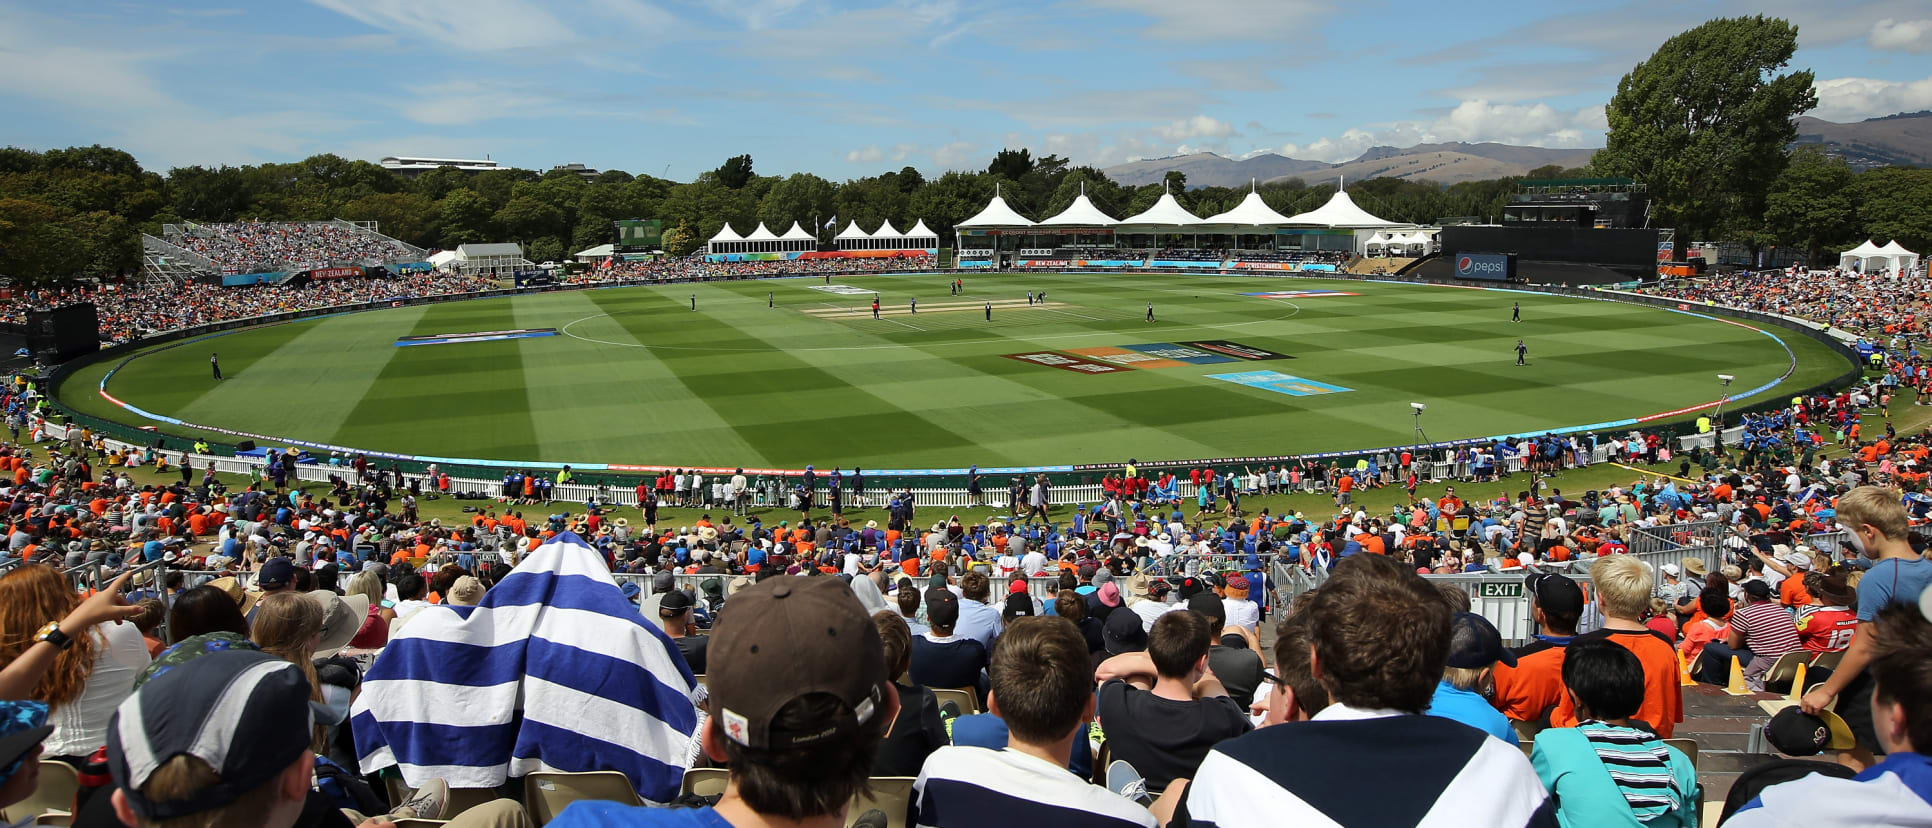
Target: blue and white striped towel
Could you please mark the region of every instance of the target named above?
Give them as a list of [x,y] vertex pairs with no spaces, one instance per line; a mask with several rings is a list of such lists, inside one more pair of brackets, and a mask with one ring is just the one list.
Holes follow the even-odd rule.
[[691,700],[695,680],[677,646],[624,598],[599,554],[572,533],[562,533],[532,552],[475,607],[440,605],[421,610],[393,638],[369,670],[351,713],[357,753],[364,774],[395,765],[412,788],[432,778],[444,778],[452,788],[492,787],[531,772],[613,770],[624,773],[645,801],[667,802],[677,796],[698,719]]

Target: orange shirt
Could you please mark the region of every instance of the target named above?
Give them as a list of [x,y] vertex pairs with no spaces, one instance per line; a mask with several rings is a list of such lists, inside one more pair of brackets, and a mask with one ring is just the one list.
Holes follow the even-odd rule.
[[[1630,650],[1637,655],[1644,669],[1644,701],[1634,717],[1650,724],[1660,738],[1671,738],[1675,725],[1683,720],[1683,708],[1677,658],[1675,647],[1660,634],[1647,629],[1633,631],[1605,629],[1590,633],[1573,640],[1592,638],[1608,640]],[[1569,695],[1565,692],[1551,715],[1551,727],[1575,727],[1577,720]]]
[[1357,536],[1358,542],[1364,551],[1375,554],[1386,554],[1387,550],[1381,536],[1367,533]]
[[1779,589],[1780,603],[1788,607],[1808,606],[1812,601],[1812,597],[1805,588],[1802,575],[1794,575],[1781,582]]
[[1518,662],[1513,668],[1498,663],[1494,670],[1495,694],[1492,702],[1497,709],[1513,721],[1537,722],[1567,696],[1561,674],[1566,651],[1563,645],[1537,639],[1516,651]]

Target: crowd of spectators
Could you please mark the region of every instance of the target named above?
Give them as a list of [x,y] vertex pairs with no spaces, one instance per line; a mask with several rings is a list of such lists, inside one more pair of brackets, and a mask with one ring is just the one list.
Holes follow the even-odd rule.
[[1840,268],[1821,271],[1794,269],[1725,272],[1690,280],[1675,280],[1653,288],[1642,288],[1639,292],[1701,303],[1711,303],[1765,313],[1784,314],[1875,337],[1903,336],[1921,340],[1926,334],[1928,300],[1932,300],[1932,284],[1923,268],[1897,277],[1871,276]]
[[[581,800],[550,820],[558,826],[842,824],[852,801],[905,809],[906,824],[1275,825],[1279,824],[1696,825],[1702,794],[1691,758],[1663,742],[1684,718],[1682,676],[1728,682],[1731,663],[1768,687],[1768,663],[1796,651],[1840,654],[1837,668],[1766,730],[1781,753],[1834,751],[1858,776],[1813,767],[1785,784],[1740,777],[1727,825],[1874,825],[1932,816],[1923,784],[1932,737],[1932,625],[1920,607],[1932,570],[1913,531],[1932,511],[1923,487],[1932,444],[1891,427],[1882,379],[1870,389],[1802,400],[1746,423],[1752,442],[1675,456],[1648,435],[1613,438],[1615,457],[1660,468],[1574,499],[1536,479],[1587,461],[1589,445],[1552,438],[1490,448],[1520,459],[1525,482],[1480,497],[1475,473],[1433,500],[1413,494],[1423,457],[1392,456],[1356,485],[1360,465],[1197,471],[1185,478],[1207,494],[1192,518],[1147,497],[1182,478],[1122,468],[1103,504],[1071,510],[1053,504],[1045,479],[1017,480],[989,519],[920,516],[911,491],[881,492],[886,523],[846,521],[851,487],[793,492],[798,515],[745,513],[742,474],[711,482],[728,514],[659,522],[658,485],[639,485],[639,507],[557,505],[525,487],[468,511],[468,524],[419,517],[418,499],[447,492],[447,478],[354,461],[322,487],[292,486],[286,455],[236,492],[176,453],[116,448],[80,429],[57,441],[0,444],[0,502],[10,520],[0,605],[0,809],[32,795],[42,754],[83,771],[71,824],[379,825],[366,815],[452,820],[452,826],[529,825],[522,805],[503,799],[450,815],[454,795],[433,780],[404,800],[360,773],[347,706],[354,695],[399,691],[360,678],[394,634],[466,618],[522,556],[575,534],[626,580],[639,619],[603,618],[594,623],[658,625],[687,670],[707,675],[692,761],[723,767],[731,784],[680,809]],[[1520,571],[1539,635],[1513,650],[1458,590],[1442,590],[1422,573]],[[1653,568],[1627,552],[1636,532],[1683,541],[1710,531],[1722,563],[1693,558]],[[1305,487],[1332,493],[1335,510],[1312,516],[1241,511],[1241,494]],[[1320,587],[1285,600],[1272,561],[1322,575]],[[914,777],[904,801],[875,797],[878,777]],[[178,470],[179,482],[137,485],[129,466]],[[1909,350],[1884,357],[1888,377],[1923,368]],[[128,563],[172,564],[88,590]],[[0,401],[16,428],[33,410],[9,393]],[[1561,573],[1588,569],[1589,591]],[[1374,769],[1402,768],[1399,788]]]
[[378,264],[419,259],[421,255],[386,237],[356,229],[323,222],[251,222],[198,224],[168,241],[211,260],[223,273],[240,274],[306,269],[334,265]]

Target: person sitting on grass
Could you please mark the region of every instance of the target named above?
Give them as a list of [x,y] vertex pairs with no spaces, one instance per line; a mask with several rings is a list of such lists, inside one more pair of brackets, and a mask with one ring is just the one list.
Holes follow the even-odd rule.
[[1547,729],[1539,733],[1530,759],[1556,803],[1558,824],[1564,826],[1640,825],[1655,828],[1695,828],[1700,791],[1695,765],[1681,751],[1662,742],[1653,732],[1630,721],[1644,701],[1643,666],[1634,653],[1604,640],[1586,640],[1568,646],[1562,668],[1563,681],[1580,721],[1576,727]]

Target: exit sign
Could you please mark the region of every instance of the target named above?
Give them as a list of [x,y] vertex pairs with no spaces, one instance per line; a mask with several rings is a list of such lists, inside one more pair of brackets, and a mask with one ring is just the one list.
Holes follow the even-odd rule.
[[1524,594],[1524,586],[1521,582],[1513,583],[1503,582],[1505,583],[1483,583],[1479,585],[1479,596],[1485,598],[1521,598]]

